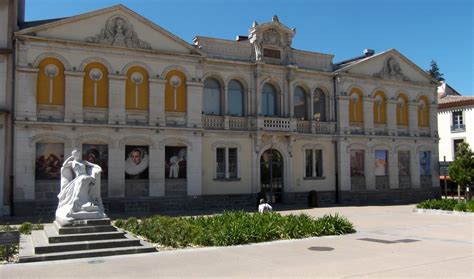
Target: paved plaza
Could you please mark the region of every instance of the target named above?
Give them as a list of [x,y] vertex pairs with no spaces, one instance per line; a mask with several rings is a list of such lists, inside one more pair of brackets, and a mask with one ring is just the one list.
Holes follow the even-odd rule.
[[207,248],[164,251],[154,254],[147,254],[46,262],[42,263],[14,264],[0,266],[0,278],[160,278],[179,277],[186,278],[195,277],[258,278],[430,278],[474,278],[474,216],[462,215],[447,215],[423,213],[413,213],[414,205],[399,206],[334,207],[281,212],[285,214],[302,212],[317,217],[330,213],[339,213],[349,218],[355,225],[358,232],[351,235],[294,240],[230,247]]

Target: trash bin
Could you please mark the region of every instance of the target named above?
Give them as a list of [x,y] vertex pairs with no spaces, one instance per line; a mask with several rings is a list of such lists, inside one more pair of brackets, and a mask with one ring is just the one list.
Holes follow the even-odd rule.
[[313,207],[318,207],[318,201],[317,192],[313,190],[309,192],[308,199],[308,207],[312,208]]

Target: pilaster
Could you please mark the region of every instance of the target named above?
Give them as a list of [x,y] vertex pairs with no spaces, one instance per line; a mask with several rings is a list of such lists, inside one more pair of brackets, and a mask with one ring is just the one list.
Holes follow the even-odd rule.
[[373,112],[374,102],[373,98],[369,97],[365,97],[364,99],[363,97],[363,116],[364,124],[363,123],[365,135],[366,134],[370,134],[369,135],[374,133],[374,125]]
[[27,119],[35,121],[37,120],[37,105],[36,90],[37,76],[39,69],[37,68],[17,68],[16,75],[15,88],[15,118],[19,120],[23,120]]
[[83,72],[79,72],[65,71],[65,81],[66,85],[65,92],[65,97],[64,122],[83,122],[83,81],[85,73]]
[[202,127],[202,111],[203,89],[203,82],[189,82],[188,80],[187,85],[187,127],[198,127],[198,128]]
[[125,104],[126,76],[116,75],[109,75],[109,124],[125,124],[126,122]]
[[[397,106],[397,101],[392,99],[388,100],[387,101],[387,124],[388,134],[389,136],[394,135],[396,135],[398,132],[396,120]],[[398,178],[398,173],[397,176]]]
[[150,86],[149,111],[149,125],[152,126],[159,124],[159,126],[165,126],[166,121],[165,112],[165,91],[166,79],[150,78],[149,81]]

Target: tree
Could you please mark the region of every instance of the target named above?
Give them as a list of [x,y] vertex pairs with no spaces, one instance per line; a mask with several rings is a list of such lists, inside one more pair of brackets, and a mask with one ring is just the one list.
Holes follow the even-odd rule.
[[430,64],[430,69],[425,71],[430,75],[430,76],[438,81],[443,81],[445,80],[442,73],[440,73],[439,68],[436,61],[434,60],[432,60]]
[[458,199],[460,199],[460,191],[461,187],[465,188],[471,186],[474,181],[474,153],[470,148],[468,143],[464,142],[460,144],[459,143],[458,147],[455,160],[449,165],[448,170],[449,176],[451,180],[458,184]]

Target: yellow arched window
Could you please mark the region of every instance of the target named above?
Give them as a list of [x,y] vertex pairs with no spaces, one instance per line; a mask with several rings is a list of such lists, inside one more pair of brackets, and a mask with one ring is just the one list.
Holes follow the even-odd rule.
[[83,82],[83,106],[87,107],[108,108],[108,97],[109,87],[108,70],[102,63],[92,62],[87,65],[84,70],[85,74]]
[[171,70],[166,76],[165,99],[165,111],[170,112],[186,112],[187,108],[187,104],[186,99],[187,99],[186,92],[187,88],[186,81],[186,76],[181,72],[177,70]]
[[397,125],[408,125],[408,99],[406,95],[402,93],[398,95],[397,102],[397,108],[396,113]]
[[374,123],[377,124],[386,124],[386,97],[383,91],[377,91],[374,96],[374,107],[373,111],[374,115]]
[[40,62],[39,66],[39,70],[37,78],[37,104],[46,105],[64,105],[65,99],[65,84],[64,65],[58,60],[54,58],[46,58]]
[[353,88],[349,96],[350,99],[349,104],[349,121],[351,122],[358,123],[362,123],[363,121],[363,95],[362,91],[356,88]]
[[418,107],[418,125],[422,127],[428,127],[429,125],[429,105],[428,98],[425,96],[421,96],[419,100]]
[[125,104],[126,109],[144,110],[148,110],[149,106],[149,76],[147,71],[141,67],[135,66],[130,68],[127,72]]

